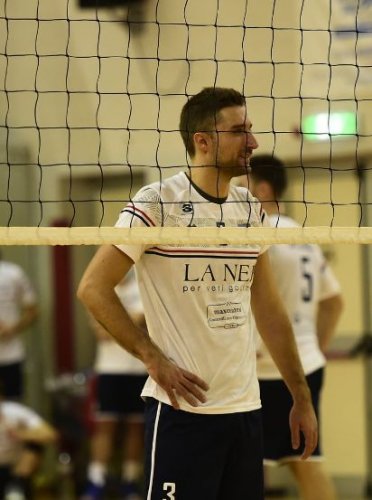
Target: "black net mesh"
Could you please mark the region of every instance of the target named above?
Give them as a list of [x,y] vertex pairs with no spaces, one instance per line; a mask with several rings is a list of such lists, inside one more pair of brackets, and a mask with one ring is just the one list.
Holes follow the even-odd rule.
[[262,152],[274,153],[286,160],[291,181],[287,195],[288,209],[303,226],[363,226],[364,208],[370,204],[361,182],[369,173],[368,156],[371,145],[372,23],[372,2],[359,0],[276,1],[246,0],[180,0],[98,1],[2,0],[0,8],[1,37],[0,42],[0,227],[94,226],[110,226],[119,210],[142,184],[159,180],[188,166],[188,159],[178,131],[179,113],[186,100],[206,86],[231,86],[245,95],[249,115]]

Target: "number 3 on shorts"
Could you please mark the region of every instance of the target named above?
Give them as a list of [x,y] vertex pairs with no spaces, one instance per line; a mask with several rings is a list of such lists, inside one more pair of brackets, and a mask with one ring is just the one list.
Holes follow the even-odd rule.
[[175,483],[172,483],[168,482],[163,484],[163,490],[167,492],[167,498],[163,499],[166,500],[176,500],[175,494],[176,488],[176,487]]

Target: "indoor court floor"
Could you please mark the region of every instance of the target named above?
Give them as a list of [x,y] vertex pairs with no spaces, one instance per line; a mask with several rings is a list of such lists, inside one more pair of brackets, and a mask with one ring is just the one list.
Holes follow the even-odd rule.
[[[372,497],[362,496],[358,495],[354,496],[352,494],[352,496],[348,493],[346,496],[341,493],[338,493],[338,495],[337,500],[367,500],[372,498]],[[265,496],[265,500],[300,500],[299,496],[294,495],[290,496],[270,496]]]

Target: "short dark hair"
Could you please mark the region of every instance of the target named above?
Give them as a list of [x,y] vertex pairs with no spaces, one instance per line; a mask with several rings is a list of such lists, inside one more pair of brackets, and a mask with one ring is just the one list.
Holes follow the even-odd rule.
[[276,156],[268,154],[258,154],[251,157],[250,162],[250,166],[251,170],[250,174],[255,181],[265,181],[269,183],[273,190],[276,199],[280,199],[287,187],[287,176],[284,163],[278,158]]
[[215,125],[219,118],[219,113],[223,108],[235,106],[245,106],[245,97],[239,92],[231,88],[211,87],[207,87],[189,99],[183,107],[181,114],[179,127],[182,138],[188,154],[192,157],[195,155],[195,147],[193,139],[193,135],[197,132],[205,131],[206,132],[214,130]]

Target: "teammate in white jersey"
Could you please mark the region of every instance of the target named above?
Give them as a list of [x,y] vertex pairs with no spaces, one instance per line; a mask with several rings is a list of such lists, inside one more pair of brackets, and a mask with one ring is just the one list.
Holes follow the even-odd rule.
[[0,254],[0,376],[3,382],[6,399],[20,399],[23,395],[23,374],[22,369],[25,355],[23,343],[21,335],[26,329],[34,323],[38,315],[37,297],[34,289],[29,279],[21,267],[16,264],[1,259]]
[[[102,500],[107,490],[107,477],[110,460],[117,445],[115,439],[119,424],[122,420],[125,425],[123,440],[120,444],[122,461],[121,480],[118,486],[120,493],[120,498],[134,500],[140,499],[141,482],[143,471],[144,402],[140,396],[141,390],[146,380],[147,373],[142,362],[121,348],[101,325],[91,317],[92,326],[97,338],[97,349],[94,370],[96,375],[95,384],[95,401],[96,411],[93,434],[90,445],[90,461],[88,467],[88,482],[81,500]],[[116,288],[116,292],[121,302],[126,305],[127,310],[134,323],[141,327],[145,327],[145,323],[142,304],[134,269],[127,274],[125,278]]]
[[17,402],[6,400],[3,396],[3,385],[1,380],[0,385],[0,498],[6,500],[16,499],[23,500],[32,498],[31,479],[40,464],[41,453],[45,445],[57,441],[57,431],[40,417],[34,410]]
[[[319,420],[319,407],[324,368],[326,361],[324,353],[334,332],[342,310],[342,300],[339,283],[327,263],[318,245],[290,245],[282,244],[270,247],[269,252],[272,268],[279,291],[291,320],[300,357],[312,394],[313,404]],[[293,450],[287,416],[290,405],[290,395],[273,360],[264,344],[259,341],[258,349],[257,370],[260,386],[263,409],[264,437],[264,457],[267,464],[288,464],[298,483],[302,499],[307,500],[332,500],[336,497],[334,487],[324,467],[319,443],[307,461],[300,461],[300,450]],[[294,227],[299,226],[294,220],[284,215],[280,202],[287,185],[287,178],[284,164],[276,157],[269,155],[256,155],[252,160],[248,186],[252,193],[260,200],[274,227]]]
[[[208,500],[240,500],[244,498],[263,499],[262,445],[260,401],[255,362],[255,343],[251,321],[251,306],[262,335],[276,360],[293,396],[291,415],[293,446],[299,446],[301,430],[305,436],[304,459],[311,454],[317,442],[317,425],[309,391],[298,356],[290,323],[274,284],[264,246],[202,245],[176,246],[160,244],[104,246],[100,248],[88,267],[79,286],[78,295],[94,316],[124,348],[143,361],[150,375],[142,393],[146,400],[146,459],[145,468],[147,499]],[[258,146],[247,113],[245,98],[233,89],[207,88],[188,100],[181,112],[180,130],[191,163],[187,171],[141,189],[120,215],[117,225],[121,227],[166,226],[207,226],[258,227],[266,224],[266,217],[259,203],[244,189],[231,185],[231,179],[248,172],[250,157]],[[149,335],[135,327],[115,295],[114,288],[134,263],[136,267]]]

